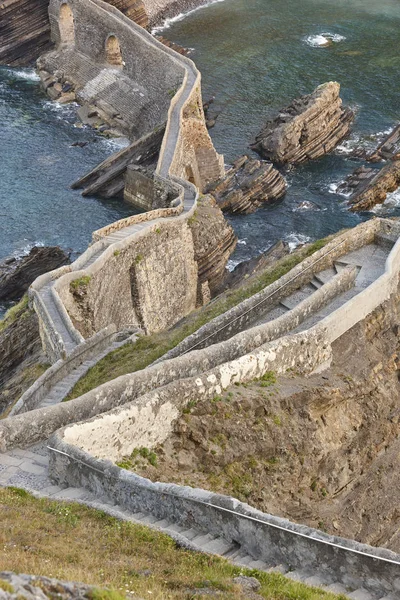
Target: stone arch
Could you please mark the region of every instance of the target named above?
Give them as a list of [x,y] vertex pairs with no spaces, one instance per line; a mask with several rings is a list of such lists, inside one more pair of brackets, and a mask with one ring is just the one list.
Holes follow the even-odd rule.
[[105,48],[106,60],[108,64],[117,67],[122,67],[124,63],[123,62],[121,50],[118,38],[113,34],[112,34],[107,37]]
[[73,13],[70,7],[66,2],[61,5],[60,11],[59,22],[60,40],[62,44],[73,44],[75,40],[75,33],[74,20]]

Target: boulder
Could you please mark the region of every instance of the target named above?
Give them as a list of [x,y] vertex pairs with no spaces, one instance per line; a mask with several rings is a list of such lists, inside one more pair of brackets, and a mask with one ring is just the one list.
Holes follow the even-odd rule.
[[343,107],[340,95],[340,85],[335,82],[328,82],[318,87],[314,92],[293,101],[291,105],[284,109],[273,119],[267,122],[250,147],[264,158],[278,164],[283,164],[287,163],[296,164],[321,157],[333,150],[341,141],[349,135],[351,124],[354,118],[354,113],[348,108]]
[[225,178],[211,185],[207,190],[212,194],[216,201],[218,206],[224,211],[228,211],[234,213],[247,214],[253,212],[264,203],[274,202],[283,197],[286,191],[286,182],[280,173],[275,169],[271,163],[243,156],[237,160],[226,174]]
[[19,299],[27,290],[33,281],[39,276],[46,272],[51,271],[69,262],[69,256],[60,247],[33,247],[28,255],[19,258],[11,257],[3,260],[0,264],[0,301],[10,301]]
[[385,201],[388,194],[395,191],[400,185],[400,161],[393,161],[380,169],[363,167],[356,169],[337,189],[338,193],[351,194],[348,201],[351,212],[365,211],[369,210],[378,204],[382,204]]

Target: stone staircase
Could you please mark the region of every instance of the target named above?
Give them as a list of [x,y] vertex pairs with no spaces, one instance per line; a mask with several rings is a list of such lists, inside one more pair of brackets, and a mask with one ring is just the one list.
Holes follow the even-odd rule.
[[389,237],[378,235],[374,242],[352,252],[346,254],[334,261],[332,266],[313,275],[309,282],[294,292],[280,300],[272,309],[268,310],[256,321],[249,326],[253,327],[270,322],[293,309],[332,279],[336,275],[349,266],[357,266],[358,272],[354,287],[347,291],[340,294],[321,309],[308,317],[295,331],[307,330],[367,287],[383,273],[387,257],[394,244],[394,240]]
[[57,485],[53,485],[48,476],[48,450],[45,444],[40,444],[27,449],[15,449],[5,454],[0,454],[0,486],[13,486],[23,488],[40,497],[46,497],[53,500],[78,502],[103,511],[117,518],[137,524],[151,527],[172,536],[179,544],[190,549],[220,556],[239,566],[262,571],[280,573],[291,579],[338,594],[342,594],[353,600],[400,600],[394,594],[384,595],[361,588],[355,589],[348,588],[334,580],[325,571],[323,563],[318,570],[312,572],[300,569],[292,569],[291,564],[268,562],[250,554],[238,544],[217,536],[206,530],[182,525],[171,519],[162,519],[149,512],[132,512],[117,504],[105,495],[98,497],[88,490],[80,487],[69,487],[63,488]]

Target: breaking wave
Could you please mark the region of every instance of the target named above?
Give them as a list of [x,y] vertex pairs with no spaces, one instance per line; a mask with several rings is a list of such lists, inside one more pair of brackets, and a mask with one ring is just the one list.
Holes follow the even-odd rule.
[[313,35],[307,36],[303,39],[309,46],[314,47],[325,47],[330,45],[334,43],[339,43],[347,39],[346,37],[339,34],[334,34],[327,32],[329,33],[324,33]]

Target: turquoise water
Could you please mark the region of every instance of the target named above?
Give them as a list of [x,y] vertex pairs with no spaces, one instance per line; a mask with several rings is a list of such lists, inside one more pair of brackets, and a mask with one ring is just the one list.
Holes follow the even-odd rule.
[[[70,190],[70,184],[116,150],[120,144],[105,140],[88,128],[74,127],[76,120],[76,105],[63,106],[52,102],[41,92],[37,76],[32,70],[0,68],[0,258],[12,254],[22,254],[35,244],[58,245],[67,250],[71,250],[74,256],[86,249],[91,240],[92,231],[132,212],[130,208],[120,200],[105,201],[94,198],[83,198],[79,191]],[[71,146],[76,142],[89,142],[85,147]]]
[[[372,214],[352,215],[346,209],[343,197],[331,192],[344,176],[360,165],[360,161],[349,158],[348,150],[360,143],[370,146],[377,142],[377,133],[387,130],[400,120],[400,0],[225,0],[200,9],[173,23],[164,31],[164,35],[186,47],[194,48],[190,55],[202,72],[204,98],[216,97],[213,110],[220,112],[215,128],[209,131],[219,152],[223,153],[227,162],[249,151],[248,144],[267,119],[297,96],[310,92],[319,84],[331,80],[341,82],[343,101],[357,111],[352,136],[337,153],[291,171],[284,173],[290,186],[287,195],[279,204],[264,207],[252,215],[230,218],[241,240],[234,258],[235,262],[267,248],[274,241],[283,238],[294,244],[320,237],[369,218]],[[400,194],[396,193],[378,213],[388,215],[399,214]],[[319,35],[329,32],[336,41],[329,48],[318,47]],[[316,204],[315,209],[299,210],[299,204],[305,200]]]

